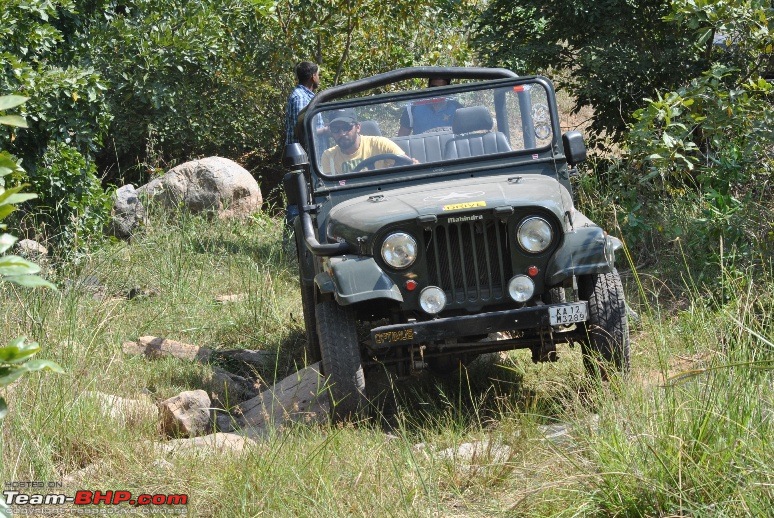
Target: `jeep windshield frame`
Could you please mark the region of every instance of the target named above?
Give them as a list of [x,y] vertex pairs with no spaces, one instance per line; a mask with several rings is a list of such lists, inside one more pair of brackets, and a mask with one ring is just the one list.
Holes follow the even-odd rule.
[[[303,115],[300,129],[310,160],[311,172],[318,179],[313,183],[315,192],[345,189],[377,182],[381,184],[456,173],[508,167],[527,161],[534,164],[564,160],[564,151],[561,145],[559,120],[553,87],[548,79],[538,76],[519,77],[512,72],[501,69],[467,69],[420,67],[375,76],[320,92],[310,103]],[[401,148],[393,153],[420,156],[420,163],[409,165],[385,162],[378,169],[361,171],[354,170],[338,171],[332,161],[329,168],[322,162],[323,154],[330,159],[334,149],[338,149],[333,139],[317,137],[317,128],[338,118],[337,136],[355,131],[352,126],[357,123],[360,135],[374,135],[365,132],[365,121],[370,117],[382,123],[382,135]],[[418,106],[423,109],[437,109],[438,104],[456,105],[446,113],[451,126],[420,133],[400,134],[408,112]],[[407,79],[425,77],[446,77],[483,80],[446,86],[353,97],[349,96]],[[488,139],[486,146],[495,145],[494,151],[466,154],[463,148],[476,139],[475,145],[480,145],[482,139]],[[462,152],[457,155],[454,149],[458,144]],[[391,150],[383,148],[381,154]]]

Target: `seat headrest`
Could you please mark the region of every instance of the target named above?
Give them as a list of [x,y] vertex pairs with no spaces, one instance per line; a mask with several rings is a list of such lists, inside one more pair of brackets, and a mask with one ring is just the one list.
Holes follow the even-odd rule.
[[455,134],[469,133],[475,131],[491,131],[493,127],[493,120],[489,111],[485,106],[475,106],[474,107],[460,108],[455,111],[452,125],[452,129]]
[[361,135],[378,136],[382,136],[379,126],[377,121],[373,120],[365,120],[360,122],[361,127],[360,132]]

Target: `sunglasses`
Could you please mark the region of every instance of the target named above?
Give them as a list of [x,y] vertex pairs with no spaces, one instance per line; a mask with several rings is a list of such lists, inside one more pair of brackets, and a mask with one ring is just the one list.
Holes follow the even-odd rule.
[[330,132],[334,134],[339,133],[345,133],[350,131],[354,127],[355,123],[336,123],[338,124],[333,124],[329,126]]

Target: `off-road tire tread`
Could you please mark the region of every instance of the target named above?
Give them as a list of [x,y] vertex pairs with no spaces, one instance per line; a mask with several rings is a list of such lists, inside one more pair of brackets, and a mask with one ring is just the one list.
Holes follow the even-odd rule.
[[351,308],[339,306],[335,301],[324,301],[316,304],[316,316],[322,363],[323,374],[329,377],[330,391],[333,401],[333,416],[335,421],[342,421],[352,417],[358,417],[367,407],[365,380],[358,341],[355,316]]
[[310,286],[305,285],[302,279],[300,280],[302,305],[306,337],[307,340],[305,349],[308,363],[315,363],[321,361],[321,357],[320,346],[316,324],[315,307],[315,288],[314,283]]
[[596,373],[598,368],[603,378],[608,378],[604,366],[597,363],[600,359],[607,363],[612,364],[619,373],[624,374],[628,373],[630,366],[630,345],[626,306],[623,287],[618,273],[615,269],[610,273],[589,275],[578,277],[580,299],[589,301],[589,319],[587,326],[589,341],[583,344],[584,364],[590,373]]

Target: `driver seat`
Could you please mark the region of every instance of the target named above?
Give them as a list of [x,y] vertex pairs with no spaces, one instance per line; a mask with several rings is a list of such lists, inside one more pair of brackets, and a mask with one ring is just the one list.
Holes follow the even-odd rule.
[[511,147],[505,134],[499,131],[493,131],[494,123],[489,111],[484,105],[465,108],[456,109],[452,123],[454,137],[447,142],[444,151],[444,160],[472,157],[511,151]]

